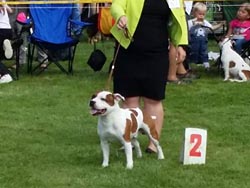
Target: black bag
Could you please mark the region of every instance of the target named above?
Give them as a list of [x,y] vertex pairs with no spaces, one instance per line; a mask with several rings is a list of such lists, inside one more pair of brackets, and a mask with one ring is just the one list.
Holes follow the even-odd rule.
[[100,71],[104,65],[106,61],[106,59],[107,59],[105,55],[101,50],[97,49],[96,50],[96,46],[94,43],[94,50],[91,54],[87,62],[88,65],[95,71]]

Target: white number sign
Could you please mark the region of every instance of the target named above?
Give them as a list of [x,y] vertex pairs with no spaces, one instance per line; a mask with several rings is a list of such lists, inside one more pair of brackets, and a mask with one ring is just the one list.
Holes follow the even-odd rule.
[[205,164],[206,155],[207,137],[207,130],[203,129],[195,128],[186,128],[185,130],[183,148],[181,154],[181,161],[184,165],[189,164]]

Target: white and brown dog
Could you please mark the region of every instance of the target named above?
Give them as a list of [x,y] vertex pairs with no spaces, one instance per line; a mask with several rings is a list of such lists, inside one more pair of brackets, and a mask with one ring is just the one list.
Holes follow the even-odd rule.
[[148,135],[149,139],[153,142],[157,149],[158,159],[164,159],[164,155],[161,147],[159,144],[159,138],[157,133],[155,129],[154,119],[149,116],[145,115],[139,108],[135,108],[127,109],[120,108],[119,103],[120,100],[124,100],[124,97],[119,94],[114,94],[110,92],[106,91],[102,91],[92,96],[89,105],[91,108],[91,115],[99,115],[98,124],[98,134],[100,138],[101,146],[103,154],[103,159],[102,166],[106,168],[109,164],[109,153],[110,151],[109,146],[109,142],[116,140],[120,141],[124,147],[126,158],[127,163],[125,168],[132,169],[133,167],[133,161],[132,146],[134,146],[138,157],[142,157],[142,154],[139,143],[137,139],[138,134],[138,130],[141,129]]
[[219,45],[221,49],[221,60],[224,71],[224,81],[228,81],[227,80],[234,82],[244,82],[249,80],[250,78],[250,67],[237,52],[233,50],[232,46],[232,42],[230,38],[225,38],[219,42]]

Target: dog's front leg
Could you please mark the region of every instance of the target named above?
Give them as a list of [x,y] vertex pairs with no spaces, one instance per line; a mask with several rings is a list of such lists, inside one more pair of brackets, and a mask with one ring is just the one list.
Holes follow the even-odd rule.
[[128,169],[132,169],[133,167],[133,157],[132,150],[132,146],[131,142],[125,142],[124,145],[125,152],[127,163],[126,168]]
[[225,81],[229,80],[230,76],[229,73],[229,69],[225,69],[224,72],[224,81]]
[[102,167],[107,167],[109,163],[109,154],[110,150],[108,141],[104,140],[101,140],[101,147],[103,155],[103,160]]

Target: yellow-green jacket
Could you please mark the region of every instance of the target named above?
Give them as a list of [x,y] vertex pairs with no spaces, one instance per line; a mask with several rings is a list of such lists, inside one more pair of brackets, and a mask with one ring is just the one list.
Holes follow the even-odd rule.
[[[111,9],[111,13],[115,20],[118,21],[118,20],[121,16],[126,15],[128,20],[128,24],[127,27],[131,35],[133,36],[135,32],[137,26],[141,15],[144,2],[144,0],[113,0],[112,2]],[[179,1],[180,6],[177,8],[170,8],[172,13],[168,30],[169,30],[169,36],[170,40],[175,46],[180,45],[186,45],[188,44],[188,40],[187,27],[185,14],[183,6],[183,0],[176,0]],[[111,32],[112,34],[121,45],[125,48],[129,47],[130,41],[130,40],[125,37],[122,31],[117,28],[116,24],[112,27]]]

